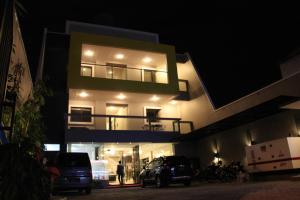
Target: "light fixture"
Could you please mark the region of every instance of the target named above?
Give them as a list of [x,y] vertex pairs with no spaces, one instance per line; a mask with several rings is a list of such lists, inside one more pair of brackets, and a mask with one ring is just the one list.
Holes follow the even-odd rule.
[[175,105],[176,103],[177,105],[177,101],[173,100],[171,100],[170,103],[171,104]]
[[150,100],[153,101],[158,101],[160,98],[158,96],[154,95],[153,95]]
[[110,71],[109,69],[108,74],[112,74],[113,73],[111,69]]
[[83,91],[78,94],[79,96],[84,98],[88,96],[89,96],[89,94]]
[[144,57],[142,61],[145,63],[149,63],[153,60],[149,57]]
[[121,100],[124,100],[126,97],[124,94],[121,93],[115,97],[119,99]]
[[108,109],[112,111],[113,111],[117,108],[113,106],[109,106]]
[[94,51],[90,50],[86,50],[84,53],[84,55],[88,56],[89,57],[95,56],[94,55]]
[[86,71],[86,68],[82,68],[83,71]]
[[124,58],[124,54],[118,53],[120,54],[116,54],[114,57],[117,59],[123,59]]

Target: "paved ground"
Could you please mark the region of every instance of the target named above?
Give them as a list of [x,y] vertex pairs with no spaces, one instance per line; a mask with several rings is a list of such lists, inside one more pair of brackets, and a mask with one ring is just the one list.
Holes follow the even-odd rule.
[[[141,188],[129,188],[107,189],[103,189],[93,190],[91,195],[80,194],[73,192],[61,194],[69,200],[150,200],[154,199],[159,200],[200,200],[204,199],[213,200],[235,200],[239,199],[244,200],[300,200],[300,181],[279,181],[277,182],[269,182],[249,183],[237,184],[239,183],[222,184],[218,183],[210,184],[195,184],[189,187],[184,187],[180,185],[177,185],[166,188],[158,189],[153,187]],[[55,199],[59,199],[57,196]]]

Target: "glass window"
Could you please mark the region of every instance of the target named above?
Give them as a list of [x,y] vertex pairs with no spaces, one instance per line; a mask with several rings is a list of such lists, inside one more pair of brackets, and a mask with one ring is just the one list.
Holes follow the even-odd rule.
[[71,107],[71,113],[70,122],[90,122],[90,123],[92,122],[92,118],[91,116],[92,112],[92,108],[90,107]]
[[81,76],[83,76],[92,77],[93,75],[92,70],[93,72],[93,67],[92,66],[82,65],[81,68]]
[[181,80],[179,80],[179,91],[186,92],[188,91],[187,81]]
[[156,82],[155,79],[155,71],[151,70],[144,70],[144,81],[147,82]]
[[60,145],[58,144],[44,144],[45,146],[45,151],[60,151]]
[[159,113],[160,109],[146,108],[146,112],[147,120],[148,123],[149,118],[151,122],[158,122],[160,121],[156,118],[159,118]]
[[81,65],[90,65],[94,66],[92,70],[86,70],[85,72],[81,72],[82,76],[91,76],[97,78],[115,79],[124,80],[139,81],[168,84],[167,56],[165,53],[155,52],[151,52],[131,49],[111,47],[98,45],[82,44]]

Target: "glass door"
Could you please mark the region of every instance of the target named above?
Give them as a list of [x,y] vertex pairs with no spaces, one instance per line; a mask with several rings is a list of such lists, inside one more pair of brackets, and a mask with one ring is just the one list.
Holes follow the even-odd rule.
[[[108,115],[112,115],[127,116],[128,114],[128,105],[124,104],[106,104],[106,114]],[[109,122],[109,118],[107,118],[107,122],[106,125],[108,131],[109,129],[109,123],[111,123],[111,129],[114,130],[128,130],[128,119],[126,118],[116,117],[112,117],[111,120],[111,122]]]

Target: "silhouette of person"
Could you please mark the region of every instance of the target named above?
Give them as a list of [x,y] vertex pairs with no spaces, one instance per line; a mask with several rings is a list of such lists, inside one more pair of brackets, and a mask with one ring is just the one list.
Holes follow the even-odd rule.
[[124,171],[124,167],[121,163],[121,161],[119,161],[119,164],[117,166],[117,170],[118,180],[121,186],[122,184],[123,186]]

